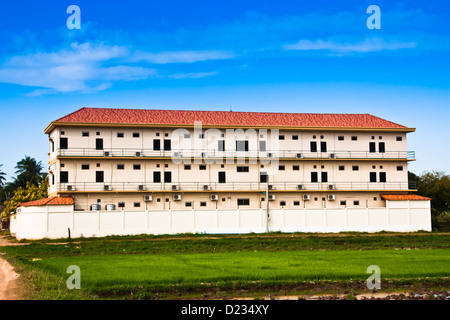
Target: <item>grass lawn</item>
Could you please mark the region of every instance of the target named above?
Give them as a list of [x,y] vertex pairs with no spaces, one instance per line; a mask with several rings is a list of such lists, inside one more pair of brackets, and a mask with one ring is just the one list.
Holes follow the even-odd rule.
[[[410,279],[429,279],[448,285],[448,277],[450,273],[449,234],[385,234],[367,235],[363,234],[325,235],[286,234],[226,236],[134,237],[98,239],[78,239],[71,242],[39,241],[25,246],[7,247],[1,248],[7,258],[26,274],[35,298],[54,299],[72,298],[113,297],[130,298],[130,292],[135,292],[134,298],[147,298],[156,292],[181,291],[186,295],[193,289],[215,288],[230,291],[254,284],[269,289],[281,284],[288,285],[312,281],[337,281],[345,283],[351,280],[365,281],[370,275],[365,272],[370,265],[378,265],[381,270],[381,280],[394,279],[401,282]],[[64,283],[69,276],[66,271],[70,265],[80,266],[82,290],[67,290]]]

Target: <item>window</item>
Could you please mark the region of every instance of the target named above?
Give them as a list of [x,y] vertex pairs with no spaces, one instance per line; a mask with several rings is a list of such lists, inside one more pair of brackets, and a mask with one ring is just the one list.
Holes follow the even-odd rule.
[[316,172],[311,172],[311,182],[314,183],[318,182],[318,173]]
[[263,201],[261,202],[265,201],[265,198],[261,198],[260,201]]
[[324,169],[324,165],[321,165],[321,168]]
[[328,182],[328,177],[327,172],[321,172],[321,178],[322,180],[320,181],[324,182]]
[[165,133],[165,137],[168,137],[170,135],[167,133]]
[[191,170],[191,165],[184,165],[184,170]]
[[65,135],[65,131],[61,131],[61,135]]
[[132,136],[134,137],[132,138],[139,138],[140,137],[140,133],[138,132],[133,132]]
[[341,165],[338,167],[339,171],[344,171],[345,170],[345,166],[343,165]]
[[51,141],[51,149],[53,153],[55,150],[55,145],[54,141]]
[[161,199],[159,198],[157,198],[157,202],[161,202]]
[[375,136],[371,136],[371,139],[374,140],[375,138]]
[[202,207],[206,207],[207,205],[207,203],[205,202],[200,202],[200,206]]
[[96,132],[96,134],[98,137],[101,133],[100,132]]
[[200,164],[199,166],[199,170],[206,170],[206,164]]
[[359,171],[359,166],[357,165],[353,165],[352,168],[353,171]]
[[285,165],[279,165],[279,169],[280,171],[284,171],[285,169]]
[[81,166],[82,170],[89,170],[89,166],[90,168],[89,164],[82,164]]
[[157,131],[156,136],[159,137],[160,135],[159,131],[158,133]]
[[117,138],[124,138],[124,133],[122,132],[118,132],[117,134]]
[[358,206],[359,206],[359,202],[360,201],[356,200],[354,202],[353,200],[353,205]]
[[247,141],[236,141],[236,151],[248,151],[249,149],[249,142]]
[[374,197],[373,200],[376,201],[378,200],[377,197]]
[[171,151],[171,140],[164,140],[164,151]]
[[299,165],[293,165],[293,171],[299,171]]
[[68,183],[69,179],[68,176],[68,172],[64,171],[61,171],[60,174],[60,183]]
[[280,201],[280,206],[285,206],[286,205],[286,201]]
[[375,153],[376,151],[376,146],[375,142],[370,142],[369,145],[369,152],[371,153]]
[[99,183],[103,183],[104,181],[104,172],[102,171],[96,171],[96,182]]
[[237,199],[237,205],[240,206],[246,206],[250,205],[250,199]]
[[153,182],[156,183],[161,183],[161,172],[153,172]]
[[346,204],[346,201],[344,200],[342,201],[340,201],[340,205],[343,206],[347,205]]
[[386,172],[380,172],[379,174],[380,182],[385,183],[386,181]]
[[397,171],[403,171],[403,166],[397,166]]
[[285,136],[283,135],[279,135],[279,140],[285,140]]
[[313,135],[312,138],[315,139],[316,139],[316,135]]
[[135,207],[141,207],[141,203],[139,202],[134,202],[133,205]]
[[117,170],[124,170],[125,169],[125,165],[123,164],[118,164],[117,166]]
[[161,141],[157,139],[154,139],[153,142],[153,150],[158,151],[162,150],[161,149]]
[[172,181],[172,177],[171,172],[166,172],[168,171],[164,172],[164,182],[167,183],[171,183]]
[[185,202],[185,207],[192,207],[192,202]]
[[319,144],[321,144],[321,152],[327,152],[327,143],[324,141],[323,141]]
[[61,137],[60,140],[60,149],[68,149],[68,138],[64,137]]
[[97,138],[96,141],[96,150],[103,150],[103,139],[101,138]]
[[190,133],[185,133],[184,136],[185,139],[189,139],[190,137]]
[[89,137],[89,132],[85,131],[82,132],[82,137]]
[[139,164],[133,164],[133,170],[141,170],[141,165]]
[[249,172],[249,167],[247,166],[237,166],[237,172]]
[[298,135],[293,135],[292,138],[292,140],[298,140],[299,139]]
[[311,141],[310,144],[310,151],[313,152],[317,152],[317,142],[315,141]]
[[56,184],[55,183],[55,175],[53,174],[51,174],[52,180],[52,185]]
[[226,173],[224,172],[218,172],[218,182],[221,183],[226,183]]
[[369,173],[370,175],[370,182],[377,182],[376,176],[377,176],[376,172],[371,172]]
[[226,198],[222,198],[222,202],[225,202],[226,200]]
[[351,139],[353,141],[357,141],[357,136],[352,136]]
[[299,206],[300,205],[300,201],[294,201],[293,204],[295,206]]
[[380,141],[382,138],[382,136],[379,136]]
[[260,141],[259,144],[260,148],[258,149],[262,152],[266,152],[267,148],[266,150],[266,141]]
[[381,153],[385,153],[385,143],[383,142],[379,142],[379,152]]
[[225,151],[225,141],[223,140],[219,140],[218,143],[218,151]]
[[340,141],[344,141],[344,136],[338,136],[338,140]]
[[402,136],[397,136],[396,139],[396,141],[402,141]]
[[98,164],[97,162],[96,167],[100,167],[101,166],[99,162]]
[[261,172],[260,175],[260,182],[263,183],[267,183],[268,181],[268,176],[267,172]]
[[118,205],[119,208],[125,208],[125,202],[119,202]]

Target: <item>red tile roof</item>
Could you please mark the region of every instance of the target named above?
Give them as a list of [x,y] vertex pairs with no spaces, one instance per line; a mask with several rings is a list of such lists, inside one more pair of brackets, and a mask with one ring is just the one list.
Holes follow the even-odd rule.
[[205,111],[175,110],[123,109],[97,108],[82,108],[53,122],[56,123],[112,124],[164,125],[194,125],[194,122],[200,122],[205,126],[226,126],[249,127],[326,127],[357,128],[383,128],[406,129],[408,128],[399,124],[368,114],[325,114],[303,113],[285,113],[249,112]]
[[430,198],[412,194],[408,195],[381,195],[381,197],[385,200],[397,201],[406,200],[433,200]]
[[25,203],[20,204],[19,206],[25,207],[36,206],[57,205],[73,205],[75,201],[71,198],[51,197],[50,198],[42,199]]

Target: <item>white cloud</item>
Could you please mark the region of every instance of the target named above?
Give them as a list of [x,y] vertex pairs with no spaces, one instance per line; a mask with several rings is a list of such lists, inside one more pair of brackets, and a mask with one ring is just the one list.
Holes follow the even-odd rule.
[[194,79],[206,77],[213,76],[217,74],[217,72],[204,72],[202,73],[196,73],[178,74],[170,75],[169,78],[178,79],[183,79],[187,78]]
[[144,79],[156,74],[156,70],[152,69],[122,65],[108,66],[104,65],[116,59],[122,59],[129,56],[128,48],[116,46],[94,45],[90,43],[79,44],[74,44],[68,49],[63,49],[59,51],[48,53],[42,52],[21,56],[15,56],[6,61],[0,68],[0,82],[11,83],[25,86],[45,88],[36,90],[30,94],[35,95],[56,92],[88,92],[104,90],[111,86],[111,81],[130,81]]
[[333,41],[327,41],[319,40],[315,41],[305,40],[301,40],[295,44],[289,44],[282,46],[286,50],[308,51],[319,50],[329,51],[337,53],[357,53],[372,52],[388,50],[410,49],[414,48],[418,45],[413,42],[386,42],[382,39],[366,39],[363,41],[355,43],[340,43]]
[[209,51],[169,51],[156,53],[152,53],[139,51],[135,53],[131,59],[131,61],[144,61],[155,64],[183,63],[191,63],[212,60],[218,60],[231,59],[236,57],[233,53],[225,51]]

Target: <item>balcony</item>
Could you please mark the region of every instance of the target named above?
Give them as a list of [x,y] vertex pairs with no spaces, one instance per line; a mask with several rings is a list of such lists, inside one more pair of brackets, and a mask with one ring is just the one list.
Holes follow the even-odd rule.
[[308,150],[284,150],[268,151],[264,152],[260,151],[242,151],[230,150],[220,151],[212,149],[197,150],[193,149],[163,150],[144,149],[134,148],[113,148],[98,150],[94,148],[72,148],[68,149],[58,149],[57,157],[82,157],[109,158],[113,157],[146,158],[162,158],[181,159],[194,158],[217,159],[237,158],[256,159],[353,159],[392,159],[415,160],[415,151],[388,151],[383,153],[363,151],[339,151],[317,152],[311,152]]
[[382,191],[394,190],[408,191],[416,188],[415,182],[393,182],[381,183],[359,182],[332,182],[322,183],[282,182],[268,183],[270,184],[255,182],[230,182],[226,183],[208,182],[190,182],[178,183],[180,182],[166,183],[124,182],[102,183],[90,183],[63,183],[58,185],[58,192],[101,192],[105,191],[120,192],[186,192],[205,191],[210,192],[233,191],[266,191],[269,186],[269,191],[299,191],[303,192],[314,191],[332,192],[337,191]]

